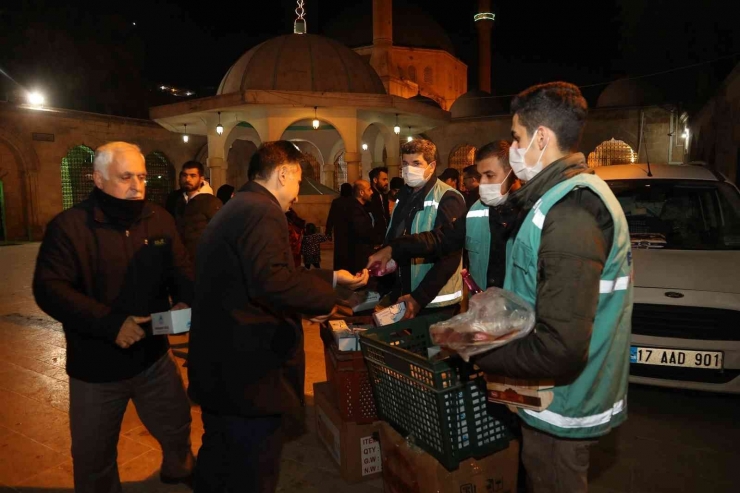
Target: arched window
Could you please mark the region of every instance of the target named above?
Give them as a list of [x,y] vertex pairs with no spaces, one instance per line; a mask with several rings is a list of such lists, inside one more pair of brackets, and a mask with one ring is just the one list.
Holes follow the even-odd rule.
[[347,182],[347,164],[345,160],[344,161],[345,150],[341,149],[337,154],[334,160],[334,173],[335,177],[334,182],[334,187],[336,191],[339,191],[342,184]]
[[311,154],[307,152],[302,152],[304,158],[306,162],[302,165],[302,173],[304,177],[309,177],[315,181],[320,182],[320,178],[319,173],[321,169],[321,166],[316,157]]
[[[460,172],[461,178],[463,173],[463,169],[468,166],[474,164],[476,148],[469,145],[461,145],[457,147],[450,153],[448,161],[448,167],[456,169]],[[461,182],[461,188],[464,192],[464,187]]]
[[174,170],[165,156],[159,151],[153,151],[146,156],[145,160],[147,172],[146,197],[148,201],[155,203],[162,206],[166,206],[166,200],[168,196],[172,191],[174,186]]
[[428,84],[433,84],[433,72],[431,67],[426,67],[424,70],[424,82]]
[[415,66],[411,65],[408,69],[409,79],[413,82],[417,82],[417,77],[416,70]]
[[593,168],[603,166],[622,164],[630,164],[636,162],[637,156],[631,147],[623,141],[613,139],[605,141],[598,145],[588,156],[588,167]]
[[62,160],[61,169],[63,200],[63,209],[67,209],[72,207],[83,200],[87,199],[94,186],[92,174],[94,153],[92,149],[84,145],[79,145],[72,148]]

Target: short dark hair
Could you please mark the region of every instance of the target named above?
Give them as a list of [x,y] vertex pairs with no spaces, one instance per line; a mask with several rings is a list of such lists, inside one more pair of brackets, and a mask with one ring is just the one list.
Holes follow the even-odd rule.
[[437,149],[435,144],[429,140],[423,139],[415,139],[401,145],[401,154],[421,154],[426,162],[430,163],[436,160]]
[[474,178],[478,181],[480,182],[482,176],[481,175],[477,170],[477,166],[475,164],[467,166],[463,169],[463,173],[464,177],[470,177]]
[[340,187],[340,196],[345,197],[350,197],[352,196],[353,188],[349,183],[343,183]]
[[580,142],[588,111],[588,106],[578,87],[570,83],[564,82],[552,82],[533,86],[518,94],[511,103],[511,114],[519,115],[519,122],[526,128],[530,137],[540,125],[546,126],[554,132],[558,140],[558,148],[565,153],[575,151]]
[[456,181],[456,182],[459,180],[460,174],[458,170],[457,169],[448,167],[442,173],[438,178],[442,181],[446,181],[448,179],[452,179]]
[[378,167],[371,169],[369,173],[369,177],[370,181],[371,181],[378,177],[381,172],[388,174],[388,167],[382,166],[383,167]]
[[390,189],[396,190],[400,189],[404,186],[404,182],[403,178],[399,177],[393,177],[390,181]]
[[279,141],[266,142],[261,145],[253,155],[250,160],[248,172],[248,179],[251,181],[258,179],[267,180],[278,166],[285,164],[291,164],[299,167],[304,155],[295,146],[292,142],[281,140]]
[[500,140],[502,141],[492,142],[485,145],[476,151],[475,158],[476,164],[485,159],[495,157],[499,159],[505,169],[510,169],[509,158],[509,153],[510,145],[508,141]]
[[184,163],[182,166],[181,172],[185,170],[186,169],[197,169],[200,176],[205,176],[205,170],[204,166],[201,162],[193,160]]
[[317,229],[316,225],[312,223],[308,223],[305,227],[305,233],[308,235],[312,235],[317,233]]

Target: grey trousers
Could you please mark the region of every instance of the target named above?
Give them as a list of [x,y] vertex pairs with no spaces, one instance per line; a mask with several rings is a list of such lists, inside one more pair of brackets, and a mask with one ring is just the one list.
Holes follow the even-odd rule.
[[590,457],[590,448],[598,441],[594,440],[577,440],[560,438],[537,430],[527,425],[522,422],[522,461],[527,474],[527,492],[532,493],[588,493],[588,473]]
[[168,352],[147,370],[128,380],[106,383],[90,383],[70,378],[70,421],[75,489],[76,493],[121,493],[121,487],[117,463],[117,447],[122,421],[129,399],[133,401],[141,421],[161,445],[163,452],[162,475],[173,477],[187,476],[192,472],[194,461],[191,450],[190,433],[191,421],[190,406],[179,371],[172,355]]

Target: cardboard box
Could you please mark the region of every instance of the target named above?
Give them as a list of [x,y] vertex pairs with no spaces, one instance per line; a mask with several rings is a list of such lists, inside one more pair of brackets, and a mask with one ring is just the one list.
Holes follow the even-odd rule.
[[335,398],[331,384],[327,382],[314,383],[314,394],[316,410],[317,428],[317,434],[339,466],[341,475],[347,482],[354,483],[379,477],[382,473],[382,459],[379,442],[376,437],[378,422],[362,425],[350,422],[343,422]]
[[406,309],[405,302],[403,302],[388,307],[380,311],[373,313],[373,317],[377,326],[384,326],[399,322],[403,318]]
[[191,308],[151,314],[152,322],[152,333],[156,335],[178,334],[190,331],[191,319]]
[[515,440],[509,443],[508,448],[479,460],[469,459],[462,462],[457,470],[450,472],[433,457],[421,449],[411,444],[386,423],[382,422],[380,426],[380,439],[382,450],[384,493],[426,493],[430,492],[441,493],[516,493],[519,463],[519,442]]
[[487,387],[487,398],[489,402],[500,403],[519,408],[523,408],[538,411],[544,411],[551,403],[554,396],[551,390],[554,386],[553,380],[525,380],[486,375]]

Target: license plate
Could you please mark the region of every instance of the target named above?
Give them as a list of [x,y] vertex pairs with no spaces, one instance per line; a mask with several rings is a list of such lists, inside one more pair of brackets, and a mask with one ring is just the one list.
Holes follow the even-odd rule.
[[630,353],[630,362],[634,364],[642,364],[694,368],[717,369],[722,369],[723,361],[723,353],[714,351],[699,351],[643,347],[638,347],[632,346]]

